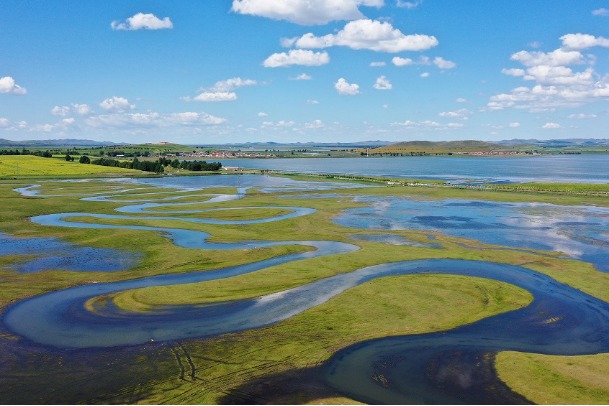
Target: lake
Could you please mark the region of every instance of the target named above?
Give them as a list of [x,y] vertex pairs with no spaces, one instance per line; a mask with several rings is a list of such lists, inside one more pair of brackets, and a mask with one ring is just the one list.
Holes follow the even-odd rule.
[[354,174],[359,175],[442,180],[453,183],[465,183],[478,182],[497,183],[508,182],[512,183],[531,182],[609,183],[609,155],[549,155],[545,156],[511,157],[430,157],[360,158],[304,158],[282,159],[221,159],[223,166],[236,166],[246,168],[315,173]]

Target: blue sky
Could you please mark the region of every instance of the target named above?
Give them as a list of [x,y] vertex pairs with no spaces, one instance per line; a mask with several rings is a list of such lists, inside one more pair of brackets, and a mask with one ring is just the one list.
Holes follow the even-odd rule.
[[135,143],[165,141],[187,144],[212,144],[265,141],[282,142],[344,142],[370,140],[396,141],[477,139],[490,141],[517,138],[609,138],[609,0],[187,0],[133,0],[43,1],[3,0],[0,16],[0,137],[12,140],[75,138]]

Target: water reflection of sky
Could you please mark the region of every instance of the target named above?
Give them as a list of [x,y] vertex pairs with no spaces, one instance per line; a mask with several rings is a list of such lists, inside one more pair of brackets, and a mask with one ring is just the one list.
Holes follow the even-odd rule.
[[[0,232],[0,256],[16,255],[25,257],[6,268],[22,273],[33,273],[50,270],[85,271],[98,271],[105,272],[126,270],[135,266],[141,260],[141,255],[119,250],[76,246],[54,238],[16,238]],[[26,256],[34,256],[30,259]]]
[[340,225],[364,229],[385,230],[432,230],[447,235],[477,240],[485,243],[519,248],[549,250],[563,253],[571,257],[592,263],[600,270],[609,272],[609,209],[604,208],[528,203],[505,203],[459,200],[421,201],[396,198],[384,198],[364,197],[356,200],[369,203],[369,207],[346,210],[343,215],[335,220]]

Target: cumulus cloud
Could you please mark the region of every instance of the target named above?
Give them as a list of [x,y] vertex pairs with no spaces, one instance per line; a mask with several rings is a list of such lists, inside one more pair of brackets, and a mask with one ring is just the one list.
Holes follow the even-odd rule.
[[317,119],[307,123],[304,125],[306,129],[317,129],[322,128],[325,126],[321,120]]
[[472,113],[470,110],[464,109],[459,109],[455,111],[453,111],[443,112],[439,113],[439,116],[447,118],[454,118],[458,119],[467,120]]
[[203,102],[218,102],[233,101],[238,99],[236,92],[221,92],[207,91],[203,91],[198,95],[191,100]]
[[386,66],[386,62],[378,61],[374,61],[376,62],[371,62],[370,65],[372,67],[382,67]]
[[604,8],[600,8],[592,11],[592,14],[595,16],[609,16],[609,9]]
[[443,70],[445,70],[452,69],[456,67],[456,63],[448,60],[446,60],[441,57],[438,57],[434,58],[433,63],[435,65],[439,68]]
[[389,125],[393,126],[402,127],[407,129],[428,130],[435,130],[437,131],[455,129],[464,127],[463,123],[456,123],[452,122],[448,123],[442,123],[435,121],[431,120],[415,121],[409,120],[401,122],[394,122]]
[[358,84],[351,84],[347,82],[344,78],[339,78],[337,82],[335,84],[335,88],[340,95],[348,95],[352,96],[357,95],[360,93]]
[[520,122],[510,122],[509,125],[510,128],[517,128],[521,126]]
[[400,30],[393,27],[390,23],[367,19],[360,19],[346,24],[344,28],[335,34],[328,34],[324,36],[316,36],[312,33],[308,33],[298,38],[285,39],[281,42],[286,46],[293,46],[310,49],[325,48],[336,46],[345,46],[357,50],[366,49],[381,52],[395,53],[406,51],[423,51],[437,46],[439,42],[434,36],[415,34],[405,35]]
[[70,114],[70,108],[67,106],[55,106],[51,109],[51,113],[54,115],[61,116],[66,116]]
[[548,53],[537,51],[531,52],[523,50],[515,53],[511,56],[511,60],[517,61],[527,67],[543,65],[548,66],[565,66],[575,64],[580,64],[584,62],[584,56],[578,51],[570,51],[560,48],[556,50]]
[[562,45],[563,48],[571,50],[578,50],[585,49],[598,46],[603,47],[609,47],[609,39],[602,37],[596,37],[592,35],[586,34],[579,33],[575,34],[568,34],[561,37]]
[[330,58],[327,52],[314,52],[310,50],[305,50],[297,49],[295,50],[291,50],[287,53],[276,53],[271,55],[263,62],[263,66],[271,68],[282,67],[286,67],[295,65],[308,66],[320,66],[329,63]]
[[410,66],[415,64],[415,62],[414,60],[410,58],[395,57],[393,58],[392,59],[392,63],[396,66],[400,67],[405,66]]
[[72,104],[72,111],[79,115],[86,115],[90,113],[91,111],[90,107],[86,104]]
[[420,66],[429,66],[434,65],[440,69],[445,70],[452,69],[457,66],[455,62],[447,60],[441,57],[435,57],[433,60],[426,56],[422,56],[415,60],[408,58],[396,57],[392,58],[392,63],[398,67],[419,65]]
[[92,127],[99,128],[163,128],[175,126],[187,126],[216,125],[224,123],[227,120],[202,112],[183,112],[166,114],[162,114],[155,112],[150,112],[146,113],[118,113],[92,116],[86,119],[86,124]]
[[545,123],[542,127],[542,129],[557,129],[561,128],[561,125],[557,123],[551,122],[547,122],[549,123]]
[[264,128],[287,128],[292,127],[296,124],[294,121],[288,120],[281,120],[276,122],[268,121],[263,122],[261,126]]
[[305,73],[303,73],[301,74],[296,76],[292,78],[289,79],[293,80],[311,80],[312,78],[311,76]]
[[510,59],[519,63],[524,67],[517,68],[504,68],[501,73],[518,78],[526,82],[533,82],[531,86],[519,86],[506,93],[492,95],[486,107],[491,110],[500,110],[508,108],[527,109],[533,112],[548,111],[566,107],[575,107],[596,100],[609,98],[609,75],[601,75],[596,72],[594,67],[596,59],[592,54],[584,55],[579,50],[595,47],[609,47],[609,39],[579,33],[560,36],[562,47],[550,52],[534,51],[536,52],[520,51],[513,54]]
[[575,113],[577,114],[571,114],[567,117],[570,119],[592,119],[597,118],[597,115],[595,114]]
[[242,87],[257,85],[257,81],[250,79],[243,79],[239,77],[232,78],[216,82],[212,87],[199,89],[199,94],[193,98],[188,97],[184,97],[183,100],[188,101],[211,102],[220,102],[233,101],[238,99],[238,95],[233,91]]
[[81,115],[86,115],[91,112],[90,107],[86,104],[73,104],[70,106],[54,106],[51,110],[51,114],[59,116],[66,116],[74,114]]
[[283,20],[302,25],[318,25],[325,24],[331,21],[340,20],[351,20],[363,18],[363,15],[359,9],[360,6],[381,7],[385,4],[383,0],[284,0],[280,1],[274,0],[233,0],[232,11],[237,13],[257,16],[269,18],[277,20]]
[[167,17],[160,19],[153,14],[145,14],[140,12],[122,22],[120,21],[114,21],[110,24],[113,30],[138,30],[145,29],[149,30],[172,29],[173,25],[169,17]]
[[128,99],[121,97],[114,96],[106,99],[99,103],[99,106],[105,110],[110,111],[123,112],[135,108],[135,106],[129,103]]
[[225,92],[234,90],[241,87],[249,86],[253,86],[257,84],[257,81],[250,79],[243,79],[239,77],[236,77],[225,80],[216,82],[214,86],[208,90],[218,92]]
[[0,93],[9,94],[20,95],[24,95],[28,92],[26,89],[18,85],[13,78],[9,76],[5,76],[0,78]]
[[379,76],[376,80],[375,84],[373,86],[375,89],[380,90],[390,90],[392,89],[392,85],[390,81],[384,76]]

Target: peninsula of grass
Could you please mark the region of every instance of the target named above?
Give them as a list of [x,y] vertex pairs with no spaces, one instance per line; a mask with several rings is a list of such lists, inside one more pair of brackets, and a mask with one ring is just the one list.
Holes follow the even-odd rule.
[[512,388],[532,402],[539,404],[607,404],[609,400],[609,376],[607,372],[607,366],[609,362],[609,354],[601,354],[574,356],[559,356],[514,352],[501,352],[496,359],[496,368],[500,378]]

